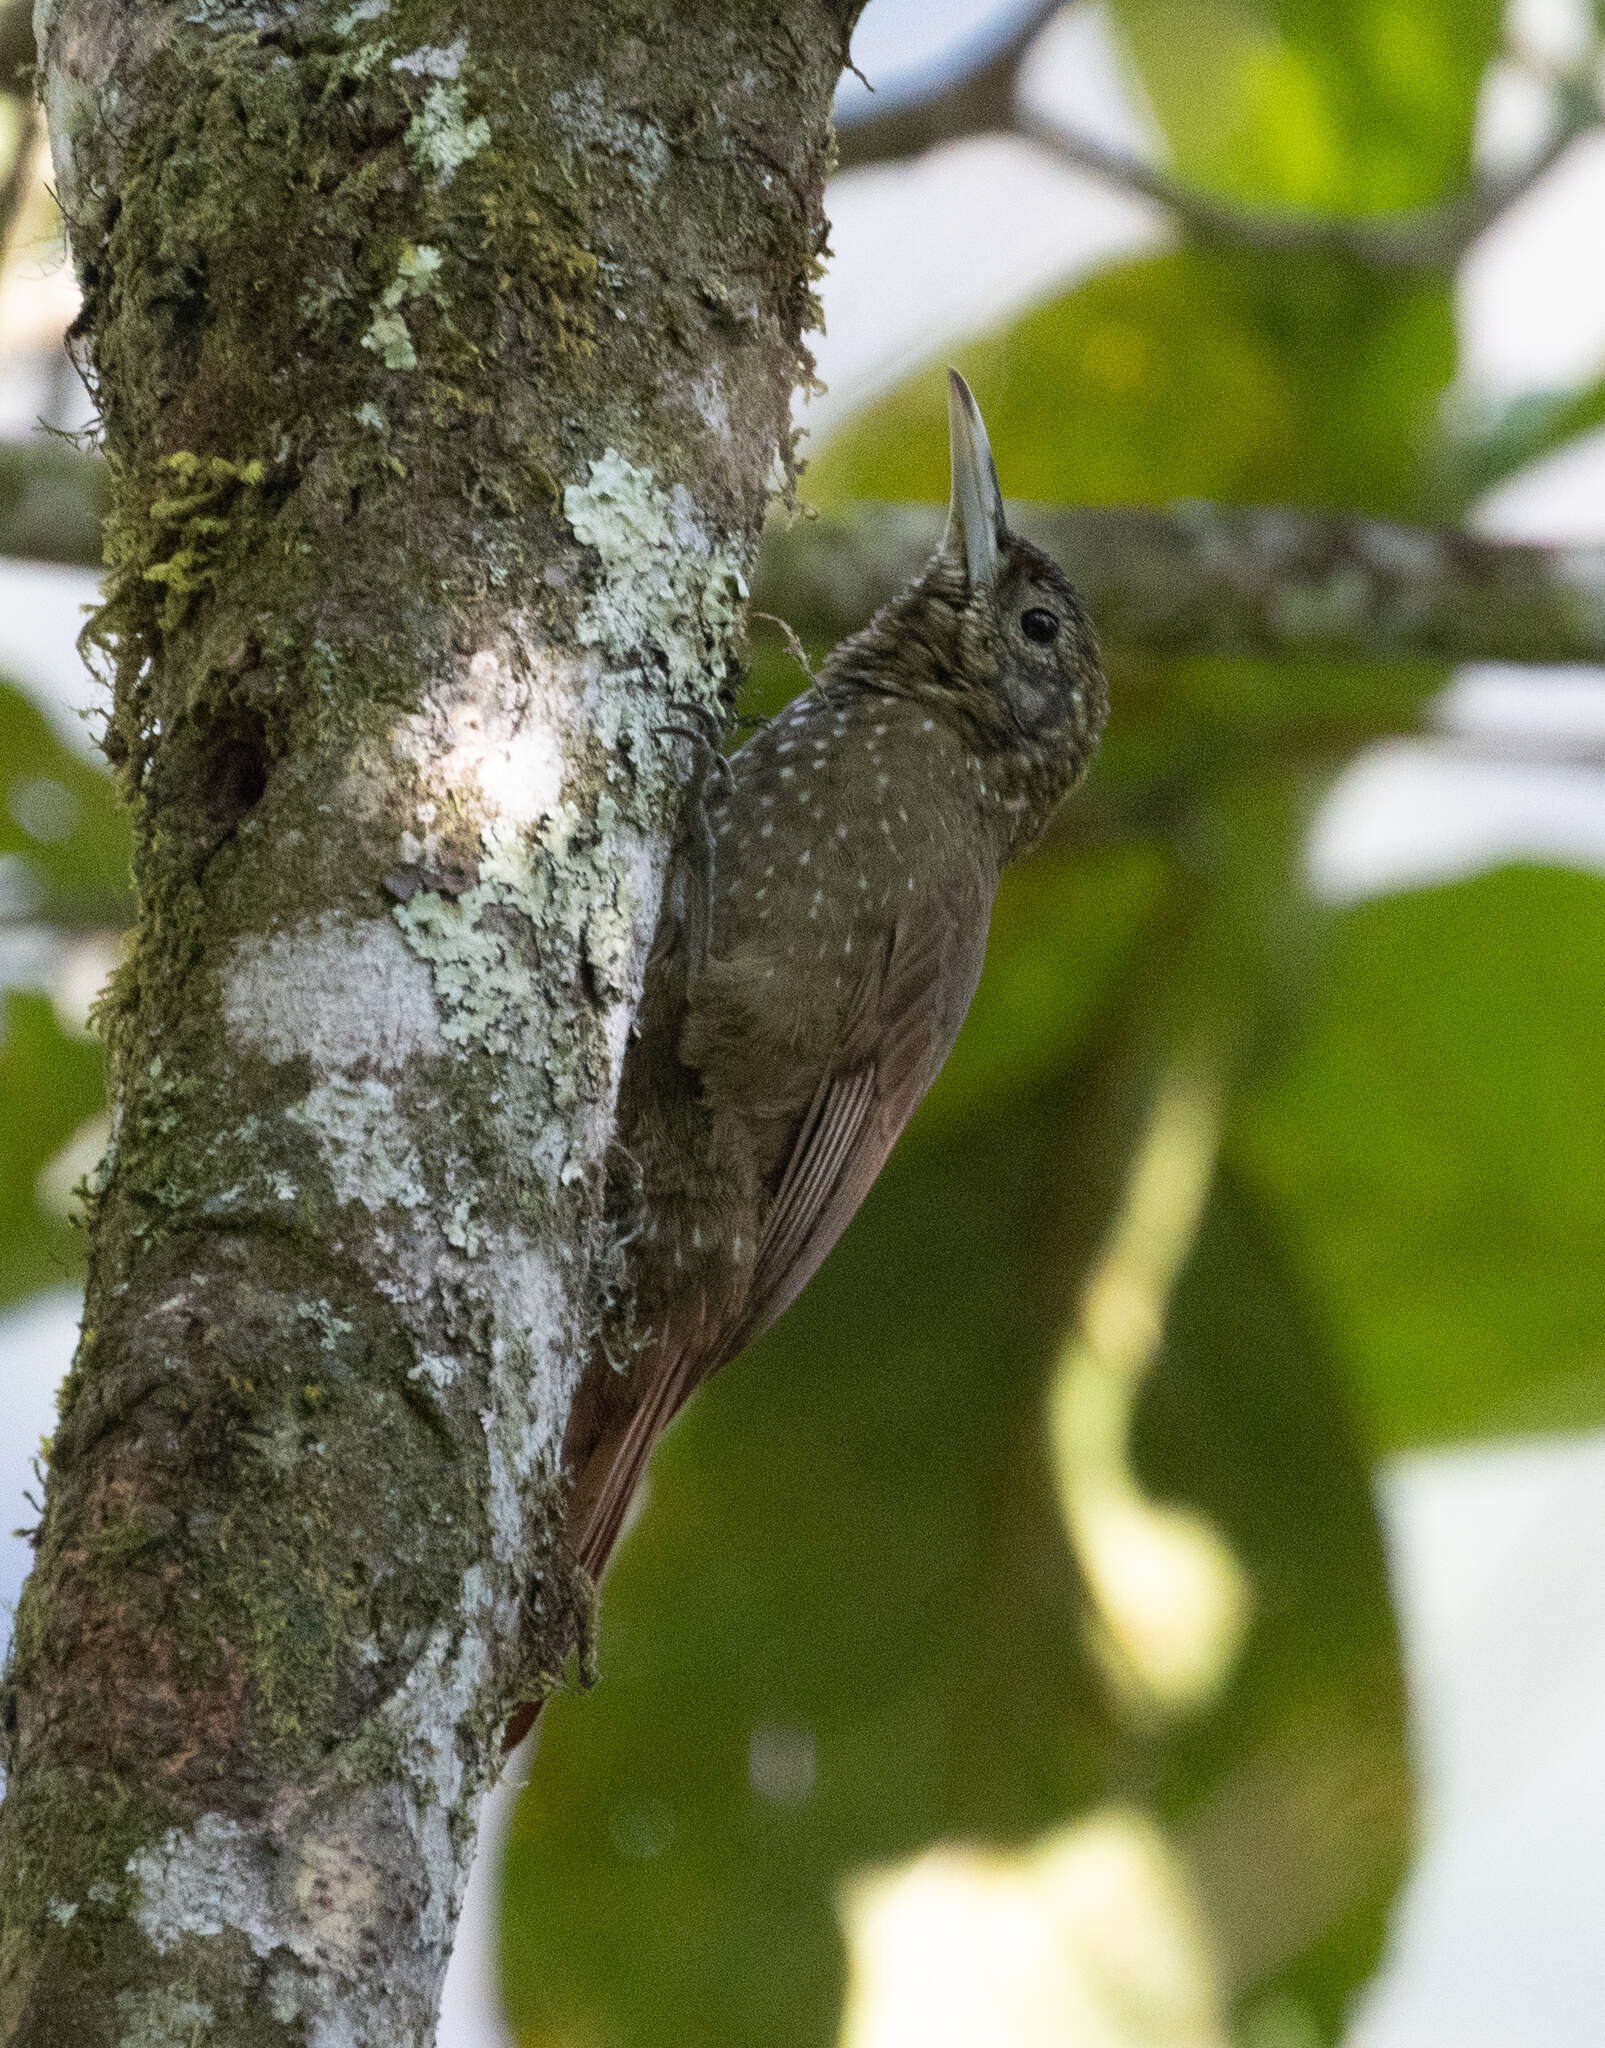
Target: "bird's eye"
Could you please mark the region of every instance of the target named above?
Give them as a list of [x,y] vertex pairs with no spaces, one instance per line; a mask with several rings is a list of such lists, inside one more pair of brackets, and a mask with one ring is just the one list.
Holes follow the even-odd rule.
[[1021,629],[1029,640],[1039,644],[1048,644],[1056,638],[1059,630],[1059,620],[1053,612],[1044,608],[1030,608],[1021,615]]

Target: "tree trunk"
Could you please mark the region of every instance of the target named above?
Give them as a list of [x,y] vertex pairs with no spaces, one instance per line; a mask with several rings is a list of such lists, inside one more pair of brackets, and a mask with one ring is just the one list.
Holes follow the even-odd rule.
[[41,0],[39,50],[57,174],[86,301],[75,339],[99,399],[113,483],[107,603],[87,632],[113,683],[106,739],[135,816],[139,923],[103,1008],[116,1135],[89,1192],[91,1281],[8,1678],[0,2039],[29,2048],[427,2043],[482,1802],[510,1704],[559,1670],[583,1638],[587,1594],[562,1561],[556,1460],[571,1393],[609,1278],[598,1204],[621,1058],[658,903],[687,745],[665,729],[730,701],[748,572],[771,484],[790,466],[789,412],[821,243],[831,95],[855,9],[849,0],[343,4]]

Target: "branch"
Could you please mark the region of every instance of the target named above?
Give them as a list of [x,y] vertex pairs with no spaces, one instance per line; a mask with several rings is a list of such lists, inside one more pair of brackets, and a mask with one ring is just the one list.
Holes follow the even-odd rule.
[[36,60],[32,0],[10,0],[10,4],[0,6],[0,92],[31,97],[33,72]]
[[[1196,501],[1169,508],[1014,506],[1019,528],[1069,568],[1110,646],[1168,655],[1234,654],[1485,660],[1546,664],[1605,662],[1605,549],[1502,543],[1455,530],[1426,530],[1361,517],[1276,508],[1241,508]],[[865,504],[848,517],[809,519],[767,531],[754,604],[787,617],[811,640],[827,644],[856,629],[922,565],[938,537],[938,515],[927,506]],[[107,485],[102,461],[54,442],[0,448],[0,555],[98,567]]]
[[946,141],[1010,128],[1020,65],[1039,33],[1061,9],[1064,0],[1036,0],[999,42],[982,37],[947,80],[928,93],[903,96],[840,125],[837,146],[838,169],[909,158]]
[[16,101],[19,119],[10,161],[0,184],[0,264],[4,259],[30,193],[38,122],[38,109],[32,98],[18,97]]
[[[1022,532],[1062,563],[1077,584],[1108,646],[1165,655],[1309,656],[1533,663],[1605,663],[1605,548],[1552,548],[1487,540],[1456,530],[1419,529],[1366,518],[1274,508],[1239,508],[1196,502],[1163,510],[1120,507],[1064,508],[1015,505],[1010,515]],[[865,506],[849,518],[805,521],[767,536],[754,603],[789,617],[806,638],[827,644],[861,625],[921,565],[939,538],[939,517],[929,506]]]
[[1440,205],[1371,218],[1324,217],[1291,209],[1243,207],[1188,185],[1129,152],[1076,132],[1050,116],[1019,104],[1019,77],[1032,43],[1061,6],[1043,3],[1028,9],[1002,43],[992,46],[930,93],[842,124],[837,150],[841,169],[909,158],[944,142],[1000,132],[1031,140],[1069,164],[1161,206],[1190,238],[1208,246],[1272,253],[1307,251],[1332,254],[1387,272],[1450,267],[1495,220],[1537,184],[1578,137],[1601,123],[1594,80],[1586,71],[1546,74],[1558,100],[1555,130],[1532,160],[1515,173],[1482,180]]
[[109,501],[106,465],[101,459],[57,439],[0,445],[0,557],[98,568],[101,564],[101,531]]
[[1586,120],[1560,123],[1547,143],[1520,173],[1481,182],[1441,205],[1370,218],[1350,218],[1239,206],[1182,183],[1134,155],[1072,131],[1048,116],[1022,107],[1012,114],[1007,130],[1039,144],[1070,165],[1091,172],[1119,188],[1159,203],[1189,237],[1203,245],[1265,253],[1316,252],[1339,256],[1384,271],[1449,268],[1498,217],[1536,185],[1577,137],[1599,123],[1594,109]]

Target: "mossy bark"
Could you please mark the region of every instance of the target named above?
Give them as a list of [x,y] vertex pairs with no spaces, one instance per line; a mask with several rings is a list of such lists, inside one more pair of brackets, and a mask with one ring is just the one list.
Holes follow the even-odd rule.
[[33,2047],[427,2043],[499,1728],[514,1700],[563,1667],[583,1632],[586,1594],[563,1566],[555,1464],[571,1392],[607,1283],[598,1199],[619,1068],[688,757],[685,706],[728,707],[765,497],[790,464],[789,413],[820,249],[831,96],[855,6],[841,4],[371,0],[259,7],[41,0],[42,84],[85,302],[75,341],[98,395],[113,486],[107,603],[87,630],[113,686],[105,740],[135,818],[139,922],[103,1009],[116,1135],[90,1191],[91,1283],[6,1687],[8,1793],[0,1824],[0,2041]]

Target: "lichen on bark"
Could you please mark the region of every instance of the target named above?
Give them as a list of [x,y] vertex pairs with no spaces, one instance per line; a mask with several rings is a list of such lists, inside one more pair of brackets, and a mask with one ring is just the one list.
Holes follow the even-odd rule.
[[631,1011],[655,921],[686,753],[675,712],[728,708],[739,659],[746,583],[772,478],[790,464],[789,412],[821,243],[829,106],[852,6],[493,5],[414,0],[103,10],[88,0],[44,0],[38,21],[45,101],[85,304],[73,341],[99,400],[112,487],[106,602],[85,633],[110,685],[105,742],[133,816],[139,919],[103,1007],[115,1131],[89,1196],[91,1285],[6,1683],[8,1796],[0,1822],[0,2038],[10,2044],[426,2042],[500,1725],[514,1699],[559,1671],[581,1634],[587,1597],[562,1562],[556,1451],[599,1304],[601,1175]]

